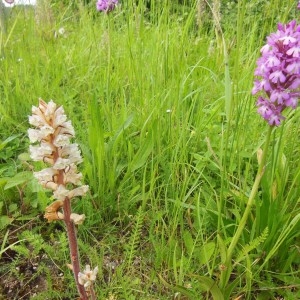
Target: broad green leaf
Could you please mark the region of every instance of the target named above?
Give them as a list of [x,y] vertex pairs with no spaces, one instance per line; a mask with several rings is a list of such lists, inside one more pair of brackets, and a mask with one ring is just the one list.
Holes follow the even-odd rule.
[[224,300],[224,297],[216,282],[212,279],[208,277],[202,276],[196,276],[200,284],[201,288],[205,290],[211,294],[214,300]]
[[13,187],[17,186],[21,184],[23,184],[28,181],[32,179],[33,177],[33,176],[32,172],[28,171],[24,171],[17,174],[13,177],[9,178],[5,178],[7,179],[7,182],[4,188],[6,190]]
[[194,248],[194,240],[190,232],[186,230],[183,233],[183,238],[186,249],[189,255],[192,255]]
[[134,114],[131,114],[126,120],[119,128],[116,133],[110,141],[109,144],[109,150],[113,152],[111,153],[115,153],[116,150],[114,149],[116,148],[118,143],[117,142],[122,135],[122,134],[131,124],[134,118]]
[[142,146],[137,152],[130,163],[129,168],[131,172],[133,172],[141,167],[145,164],[147,159],[151,152],[153,148],[153,146],[152,139],[148,138]]
[[5,215],[1,216],[0,217],[0,230],[1,230],[13,222],[14,218],[11,218]]
[[205,244],[204,244],[201,249],[199,253],[199,264],[202,265],[207,264],[211,258],[215,250],[215,243],[213,242],[209,242]]
[[[193,299],[197,299],[195,292],[194,292],[191,290],[179,285],[174,285],[174,286],[170,284],[166,281],[164,279],[159,273],[158,275],[159,277],[164,286],[165,286],[171,290],[178,292],[192,300]],[[220,300],[222,300],[221,297]]]
[[20,153],[22,154],[18,155],[18,159],[22,161],[27,161],[31,160],[30,155],[30,154],[26,152],[24,153]]

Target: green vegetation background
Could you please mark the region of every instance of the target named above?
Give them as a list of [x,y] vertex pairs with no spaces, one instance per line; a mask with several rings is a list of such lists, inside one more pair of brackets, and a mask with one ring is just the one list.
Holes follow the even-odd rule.
[[[0,34],[0,235],[3,241],[0,253],[0,277],[3,299],[7,299],[6,279],[13,278],[17,280],[11,299],[72,299],[76,289],[67,266],[69,253],[63,225],[58,223],[47,224],[43,218],[44,209],[51,201],[48,193],[40,188],[32,176],[32,170],[41,167],[28,159],[28,140],[26,134],[32,105],[37,105],[39,97],[63,105],[74,126],[84,159],[81,168],[91,193],[74,204],[74,210],[87,216],[85,223],[78,229],[82,264],[98,265],[100,270],[96,288],[99,299],[210,299],[210,290],[201,276],[207,276],[217,285],[225,250],[242,215],[258,166],[256,154],[264,141],[267,125],[256,112],[255,99],[251,94],[256,60],[268,34],[276,30],[277,23],[300,18],[293,0],[211,1],[204,5],[202,1],[121,1],[116,10],[107,15],[96,11],[94,2],[41,1],[37,8],[15,7],[8,14]],[[300,162],[299,157],[299,110],[288,113],[285,124],[274,131],[266,172],[254,208],[235,255],[235,270],[225,297],[252,299],[299,299],[299,197]],[[31,284],[42,278],[44,286],[35,291]],[[25,272],[29,267],[33,270],[29,277]]]

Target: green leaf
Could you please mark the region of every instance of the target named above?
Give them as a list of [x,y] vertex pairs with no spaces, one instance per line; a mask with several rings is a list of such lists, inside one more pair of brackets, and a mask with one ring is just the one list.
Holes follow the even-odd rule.
[[223,240],[219,234],[218,233],[217,237],[219,252],[221,256],[221,261],[224,262],[225,262],[227,257],[227,253],[226,246]]
[[13,135],[4,140],[5,141],[0,142],[0,151],[11,141],[20,136],[20,134],[15,134],[17,135]]
[[201,249],[199,253],[199,264],[201,265],[208,264],[209,261],[215,250],[215,243],[213,242],[209,242],[205,244],[204,244]]
[[29,153],[25,152],[26,153],[22,153],[18,155],[18,159],[21,161],[27,161],[31,160],[30,155]]
[[[196,296],[196,295],[193,291],[182,286],[178,285],[173,286],[163,279],[163,278],[159,273],[158,275],[159,277],[164,286],[165,286],[170,289],[174,291],[178,292],[187,297],[190,299],[197,299]],[[220,300],[222,300],[221,297]]]
[[5,248],[4,248],[8,238],[9,230],[7,230],[3,239],[0,251],[0,257],[1,259],[2,254],[8,250],[8,249],[12,248],[17,244],[23,241],[24,240],[19,240],[15,242],[12,244],[11,244]]
[[116,149],[118,143],[117,142],[122,135],[122,134],[131,124],[134,118],[134,114],[131,114],[126,120],[119,128],[116,133],[110,141],[109,144],[109,150],[113,153],[115,153]]
[[6,178],[7,182],[4,188],[6,190],[13,187],[23,184],[28,181],[32,179],[33,177],[33,175],[31,171],[25,171],[17,174],[13,177],[9,178]]
[[283,274],[275,274],[272,276],[280,280],[286,284],[287,285],[300,285],[300,278],[299,278],[297,273],[295,272],[296,273],[292,276]]
[[130,163],[129,168],[131,172],[133,172],[138,169],[142,167],[146,162],[146,161],[152,150],[153,146],[152,139],[148,138],[142,146],[137,152]]
[[245,259],[249,252],[253,250],[253,249],[257,249],[260,244],[264,242],[267,238],[269,233],[268,227],[266,227],[260,236],[254,239],[249,243],[245,245],[239,253],[236,259],[235,260],[235,264],[237,264],[243,260]]
[[185,230],[183,233],[183,238],[186,249],[189,255],[193,255],[192,254],[194,250],[194,241],[192,236],[190,232]]
[[211,294],[214,300],[224,300],[224,297],[221,291],[218,286],[214,280],[208,277],[202,276],[196,276],[200,284],[200,287],[205,290]]
[[9,205],[9,212],[11,213],[15,212],[18,208],[18,205],[15,203],[13,203]]
[[11,218],[5,215],[1,216],[0,217],[0,230],[1,230],[6,227],[6,226],[11,224],[13,222],[14,218]]

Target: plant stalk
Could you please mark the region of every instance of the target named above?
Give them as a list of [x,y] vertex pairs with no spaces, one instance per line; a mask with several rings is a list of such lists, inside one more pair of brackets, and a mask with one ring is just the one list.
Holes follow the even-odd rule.
[[70,219],[71,211],[71,203],[70,199],[66,197],[64,201],[63,207],[64,215],[64,220],[66,227],[69,244],[70,254],[70,256],[72,264],[73,272],[78,292],[80,296],[80,300],[88,300],[88,297],[86,292],[84,286],[79,284],[78,278],[78,274],[80,271],[80,265],[78,249],[78,245],[77,241],[76,230],[74,222]]
[[244,229],[248,218],[252,208],[262,178],[265,170],[265,165],[271,134],[273,127],[270,126],[267,134],[263,151],[261,159],[254,183],[250,194],[248,200],[246,208],[235,233],[228,248],[227,252],[227,256],[226,260],[224,264],[225,269],[222,271],[220,279],[220,289],[224,291],[229,281],[232,269],[231,262],[233,253],[241,235]]

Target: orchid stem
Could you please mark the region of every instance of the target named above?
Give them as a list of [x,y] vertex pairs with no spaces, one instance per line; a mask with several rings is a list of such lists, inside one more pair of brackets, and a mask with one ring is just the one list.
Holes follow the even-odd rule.
[[220,284],[219,284],[221,289],[224,290],[226,287],[230,278],[232,267],[231,263],[233,254],[240,237],[244,229],[256,196],[258,191],[259,186],[265,170],[265,163],[268,149],[270,141],[271,134],[273,127],[270,126],[267,134],[265,143],[264,148],[259,166],[253,186],[250,194],[248,200],[244,213],[240,221],[236,231],[232,239],[227,251],[227,256],[226,260],[224,264],[226,269],[221,273]]

